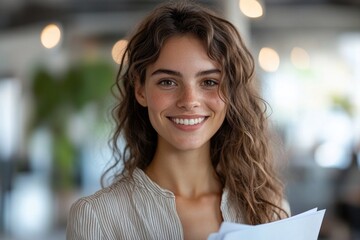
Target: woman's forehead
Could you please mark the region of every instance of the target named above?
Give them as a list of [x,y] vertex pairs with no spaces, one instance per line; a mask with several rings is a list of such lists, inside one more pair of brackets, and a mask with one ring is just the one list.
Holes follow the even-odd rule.
[[215,69],[221,69],[221,65],[209,57],[208,52],[202,40],[195,36],[190,34],[184,35],[178,35],[171,37],[165,42],[160,51],[160,53],[156,61],[148,66],[148,69],[159,68],[168,68],[179,71],[189,69],[193,69],[197,68],[202,70]]

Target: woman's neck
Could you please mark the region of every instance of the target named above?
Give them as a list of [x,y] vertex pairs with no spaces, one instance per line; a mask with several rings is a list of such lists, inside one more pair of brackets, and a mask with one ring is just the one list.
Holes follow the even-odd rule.
[[209,146],[203,146],[205,148],[188,151],[179,151],[169,148],[164,148],[158,147],[153,160],[145,171],[148,176],[162,188],[172,191],[176,196],[180,196],[186,198],[197,198],[208,194],[219,193],[223,190],[211,162]]

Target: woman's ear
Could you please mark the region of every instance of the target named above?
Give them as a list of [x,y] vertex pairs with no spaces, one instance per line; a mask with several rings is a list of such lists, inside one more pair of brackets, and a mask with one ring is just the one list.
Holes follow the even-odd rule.
[[145,89],[144,85],[141,84],[139,79],[136,79],[135,82],[135,95],[136,99],[140,105],[144,106],[142,107],[147,107],[147,103],[146,98]]

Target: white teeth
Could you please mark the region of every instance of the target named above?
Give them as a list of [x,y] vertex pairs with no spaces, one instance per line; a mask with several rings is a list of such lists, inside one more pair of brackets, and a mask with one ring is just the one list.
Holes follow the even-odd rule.
[[190,119],[186,119],[172,118],[172,121],[176,123],[176,124],[187,125],[193,125],[198,124],[204,121],[205,118],[203,117],[199,117],[201,118]]

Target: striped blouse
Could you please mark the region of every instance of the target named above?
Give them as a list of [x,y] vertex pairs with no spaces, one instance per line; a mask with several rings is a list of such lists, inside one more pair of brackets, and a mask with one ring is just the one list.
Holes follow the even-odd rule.
[[[160,187],[155,183],[140,169],[136,169],[133,175],[134,181],[130,181],[126,179],[120,180],[90,196],[79,199],[71,207],[68,219],[67,232],[66,234],[67,240],[95,240],[130,239],[159,240],[164,239],[179,240],[183,240],[183,232],[181,223],[176,210],[175,197],[173,193]],[[236,212],[228,205],[228,192],[224,190],[222,196],[220,208],[222,213],[223,221],[236,222]]]

